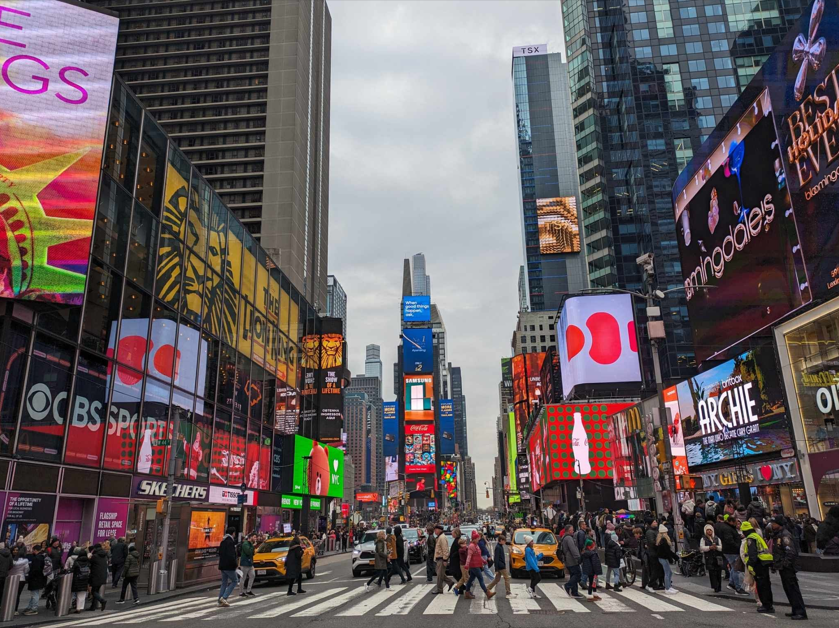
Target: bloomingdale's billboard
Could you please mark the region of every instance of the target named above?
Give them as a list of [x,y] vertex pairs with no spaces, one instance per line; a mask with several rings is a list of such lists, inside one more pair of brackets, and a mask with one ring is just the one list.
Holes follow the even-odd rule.
[[[687,299],[698,359],[703,360],[784,317],[788,313],[814,300],[839,294],[839,144],[839,0],[814,0],[782,43],[775,50],[677,180],[672,192]],[[717,286],[712,291],[696,287],[700,284]]]

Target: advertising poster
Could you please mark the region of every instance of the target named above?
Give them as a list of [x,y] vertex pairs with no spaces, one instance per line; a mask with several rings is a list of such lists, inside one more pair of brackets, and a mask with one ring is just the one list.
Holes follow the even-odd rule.
[[398,456],[394,455],[395,456],[385,456],[385,466],[386,482],[397,481],[399,473],[398,469],[399,467],[398,460]]
[[434,473],[436,454],[436,444],[434,430],[434,424],[405,424],[405,474]]
[[532,490],[537,491],[544,485],[543,472],[543,447],[541,423],[537,422],[532,431],[529,441],[529,445],[527,454],[530,472],[530,481]]
[[338,449],[295,434],[293,461],[294,466],[293,477],[293,492],[298,494],[327,496],[332,497],[343,497],[344,464],[344,453]]
[[440,399],[439,404],[440,447],[440,454],[444,456],[455,454],[454,429],[454,415],[453,400],[447,399]]
[[540,253],[545,254],[580,253],[580,238],[576,197],[570,197],[561,197],[536,199]]
[[457,500],[458,496],[457,485],[458,478],[457,471],[457,464],[452,461],[441,462],[440,476],[442,489],[449,500]]
[[431,322],[431,311],[430,296],[407,296],[403,298],[402,317],[404,322]]
[[[0,140],[4,148],[0,164],[0,219],[4,228],[0,248],[0,297],[80,305],[83,300],[110,95],[119,19],[96,11],[53,0],[5,0],[3,7],[3,37],[0,41],[4,88],[0,93]],[[85,25],[83,36],[78,29],[79,23]]]
[[397,402],[383,402],[383,419],[382,423],[383,435],[383,455],[386,457],[398,456],[398,450],[397,440],[398,436],[398,407]]
[[779,451],[792,447],[789,418],[784,402],[782,387],[772,346],[749,351],[676,386],[679,410],[679,420],[683,431],[688,466],[691,472],[704,465]]
[[431,329],[411,329],[409,328],[402,331],[403,368],[405,373],[429,373],[433,372],[433,342]]
[[404,384],[405,422],[416,421],[434,422],[435,416],[433,402],[433,374],[424,375],[404,375]]
[[226,513],[217,511],[192,511],[191,515],[187,556],[187,560],[199,560],[215,558],[218,556],[218,548],[224,537]]
[[109,498],[99,498],[97,505],[93,543],[104,541],[112,538],[119,538],[125,536],[128,520],[129,504],[128,500]]
[[430,475],[426,475],[416,476],[406,479],[405,484],[410,498],[429,498],[431,495],[431,491],[435,489],[435,473],[433,469]]
[[514,493],[518,492],[515,470],[517,452],[516,429],[516,420],[514,412],[508,412],[507,454],[508,456],[507,465],[510,491]]
[[[652,435],[647,434],[648,424],[652,428],[652,417],[644,417],[644,404],[636,404],[612,415],[612,433],[614,437],[611,440],[615,490],[616,499],[629,499],[650,498],[654,496],[653,472],[650,457],[655,447]],[[625,491],[618,489],[628,489],[629,497]]]
[[679,406],[677,387],[673,386],[663,391],[665,406],[669,411],[668,435],[670,442],[674,473],[676,475],[684,475],[688,474],[688,468],[684,434]]
[[2,537],[8,546],[14,542],[21,541],[30,546],[36,543],[46,543],[49,539],[50,527],[55,514],[56,496],[52,495],[9,492],[7,496],[4,514]]

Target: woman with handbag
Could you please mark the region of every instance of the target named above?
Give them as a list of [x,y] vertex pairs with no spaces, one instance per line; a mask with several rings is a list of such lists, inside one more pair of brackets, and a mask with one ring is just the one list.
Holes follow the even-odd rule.
[[672,570],[670,565],[677,557],[673,550],[673,545],[668,533],[668,528],[663,525],[659,525],[655,545],[656,555],[659,563],[662,567],[664,574],[664,593],[672,595],[679,591],[672,587]]
[[700,544],[700,552],[704,554],[705,564],[713,591],[717,593],[721,592],[722,580],[721,575],[725,559],[721,551],[722,545],[722,541],[717,537],[713,526],[707,523],[704,527],[704,534]]

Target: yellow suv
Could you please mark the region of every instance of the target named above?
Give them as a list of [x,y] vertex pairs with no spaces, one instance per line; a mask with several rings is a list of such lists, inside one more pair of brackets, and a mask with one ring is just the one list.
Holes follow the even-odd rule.
[[553,532],[545,528],[519,528],[513,534],[510,552],[511,572],[512,577],[525,577],[525,549],[526,545],[525,536],[532,536],[534,543],[534,550],[537,556],[542,552],[543,558],[538,562],[541,574],[554,574],[561,579],[565,577],[564,565],[557,555],[558,541]]
[[[280,581],[286,579],[285,562],[293,537],[289,535],[270,538],[263,542],[255,551],[254,557],[255,581]],[[308,580],[314,578],[316,569],[316,553],[313,545],[308,538],[301,536],[299,538],[304,551],[302,559],[302,571]]]

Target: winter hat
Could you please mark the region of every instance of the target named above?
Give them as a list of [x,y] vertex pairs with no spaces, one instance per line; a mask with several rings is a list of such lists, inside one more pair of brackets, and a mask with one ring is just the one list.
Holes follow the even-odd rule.
[[754,529],[751,523],[747,521],[743,521],[741,524],[741,528],[740,528],[742,532],[747,533],[753,531],[754,531]]
[[473,530],[471,534],[472,541],[473,540],[477,540],[480,538],[480,534],[476,531],[478,530]]
[[525,544],[528,545],[533,542],[533,537],[529,535],[525,535],[524,538]]
[[706,533],[710,530],[712,536],[713,536],[715,531],[713,526],[710,524],[706,524],[704,527],[704,532]]
[[594,542],[593,539],[589,538],[587,538],[585,542],[585,547],[587,548],[592,547],[594,546]]
[[668,533],[668,529],[665,525],[661,524],[660,524],[658,529],[659,531],[659,533],[664,534]]

